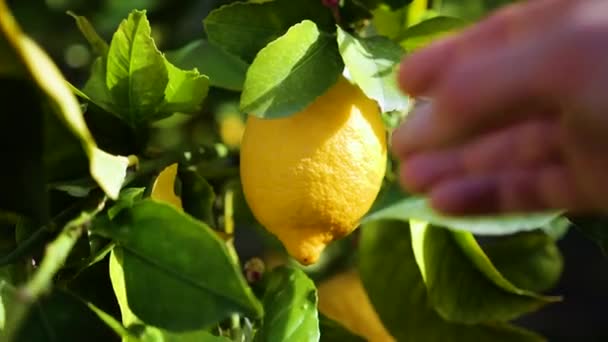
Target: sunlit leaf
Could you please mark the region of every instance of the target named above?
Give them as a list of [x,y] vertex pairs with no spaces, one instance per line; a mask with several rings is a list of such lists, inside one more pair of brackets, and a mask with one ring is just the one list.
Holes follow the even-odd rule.
[[211,44],[204,40],[196,40],[179,49],[166,53],[167,59],[180,68],[185,69],[191,69],[196,68],[201,73],[209,77],[210,86],[218,87],[238,91],[242,90],[245,79],[246,72],[249,65],[238,57],[226,52],[218,46]]
[[120,107],[120,114],[123,119],[135,128],[139,123],[159,118],[156,108],[164,101],[165,89],[169,81],[169,77],[164,58],[156,46],[151,36],[151,28],[144,11],[133,11],[121,24],[113,36],[107,56],[106,83],[116,106]]
[[367,38],[356,38],[338,27],[337,37],[340,53],[351,77],[367,96],[377,101],[382,111],[385,112],[405,109],[408,103],[406,95],[397,87],[396,68],[404,54],[399,46],[387,38],[378,36]]
[[242,110],[257,116],[265,118],[274,118],[285,117],[302,110],[336,83],[338,76],[342,73],[343,67],[335,41],[330,37],[322,33],[312,21],[306,20],[289,29],[287,33],[274,41],[260,51],[248,70],[240,104]]
[[445,229],[429,226],[423,222],[411,222],[413,251],[424,281],[427,287],[429,299],[432,305],[443,318],[450,321],[472,324],[483,322],[508,321],[559,299],[552,297],[543,297],[529,291],[516,287],[499,272],[481,249],[471,234],[466,232],[453,232]]
[[384,207],[368,214],[362,221],[367,222],[383,219],[395,219],[407,221],[411,219],[430,223],[430,224],[456,230],[460,230],[482,235],[505,235],[515,233],[521,231],[531,231],[542,227],[548,224],[561,215],[560,212],[550,212],[526,214],[508,214],[493,216],[448,216],[438,213],[430,207],[426,199],[418,197],[409,197],[399,200],[394,200],[392,204],[386,203]]
[[260,329],[256,335],[256,341],[319,341],[319,325],[317,309],[317,292],[314,284],[301,269],[282,266],[274,269],[268,276],[266,288],[263,299],[265,314],[264,320]]
[[[253,318],[261,316],[262,308],[252,293],[234,260],[229,253],[224,242],[206,225],[179,211],[172,206],[151,200],[144,200],[135,203],[131,208],[125,209],[111,221],[107,220],[98,220],[92,229],[97,233],[114,239],[123,253],[116,258],[122,269],[126,298],[129,308],[138,318],[147,323],[167,330],[178,331],[201,329],[228,317],[231,313],[240,312]],[[209,277],[220,273],[221,277]]]
[[252,61],[258,52],[269,43],[282,35],[293,25],[307,19],[313,21],[323,30],[330,32],[334,30],[334,22],[330,10],[322,5],[321,1],[299,0],[277,0],[258,3],[248,2],[236,2],[221,7],[211,12],[204,20],[205,29],[210,42],[221,47],[230,53],[242,58],[247,62]]
[[[542,337],[505,323],[495,323],[472,325],[461,324],[445,321],[429,304],[427,290],[413,253],[409,226],[407,222],[399,221],[375,221],[363,226],[360,244],[359,269],[363,283],[370,299],[385,326],[398,341],[422,341],[429,342],[460,341],[493,341],[500,342],[525,341],[534,342],[543,341]],[[458,284],[454,279],[450,279],[448,284]],[[445,255],[446,261],[451,256]],[[458,269],[451,271],[457,273]],[[483,297],[481,292],[478,297]]]

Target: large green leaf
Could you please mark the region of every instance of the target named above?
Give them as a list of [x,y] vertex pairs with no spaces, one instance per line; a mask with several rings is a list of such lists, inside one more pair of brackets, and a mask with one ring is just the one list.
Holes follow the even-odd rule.
[[3,2],[0,2],[0,29],[2,38],[9,43],[14,55],[37,87],[47,98],[58,116],[79,140],[89,159],[89,169],[92,176],[109,197],[116,198],[122,185],[128,164],[128,158],[111,155],[99,149],[86,125],[80,106],[57,67],[46,53],[33,41],[23,33],[17,25]]
[[428,44],[434,40],[440,37],[463,27],[469,23],[461,19],[443,16],[437,16],[439,17],[434,17],[409,27],[405,30],[396,38],[405,49],[409,52],[416,50]]
[[[377,221],[366,224],[363,228],[360,244],[359,270],[368,295],[385,326],[398,341],[423,341],[427,342],[488,341],[503,342],[524,341],[542,341],[543,339],[534,334],[504,323],[486,323],[475,325],[469,325],[454,323],[443,320],[429,304],[427,290],[413,253],[409,225],[402,221]],[[458,285],[457,281],[450,279],[447,285]],[[460,271],[456,268],[453,272]],[[478,293],[479,298],[482,294]]]
[[336,83],[338,76],[342,73],[343,67],[335,41],[330,37],[319,30],[315,23],[310,20],[306,20],[289,28],[287,33],[269,44],[259,52],[252,64],[248,70],[240,103],[241,109],[256,116],[266,118],[275,118],[284,117],[302,110]]
[[466,232],[455,232],[418,222],[411,222],[413,251],[424,281],[427,287],[429,299],[432,305],[443,318],[450,321],[472,324],[483,322],[507,321],[529,312],[536,310],[546,304],[557,300],[556,298],[539,296],[529,291],[518,288],[506,279],[494,266],[481,249],[471,234]]
[[317,306],[318,297],[316,289],[312,280],[308,278],[302,270],[297,268],[281,266],[273,270],[268,276],[266,288],[263,299],[265,314],[262,326],[256,335],[256,341],[318,341],[320,336]]
[[121,24],[113,36],[107,56],[106,83],[116,105],[121,109],[120,114],[123,119],[133,127],[137,127],[139,123],[152,120],[157,115],[156,109],[163,101],[165,94],[165,89],[169,81],[169,77],[164,58],[157,48],[151,36],[151,28],[144,11],[133,11]]
[[341,56],[350,75],[367,96],[377,101],[381,108],[382,112],[404,110],[408,104],[407,97],[400,90],[397,85],[396,68],[402,57],[403,52],[399,46],[387,38],[379,36],[367,38],[357,38],[338,27],[337,39]]
[[501,238],[483,245],[483,249],[498,271],[515,286],[526,290],[538,292],[548,290],[556,284],[560,277],[563,267],[563,259],[555,242],[551,237],[542,232],[527,232]]
[[170,205],[148,200],[144,200],[135,203],[131,208],[122,210],[112,221],[106,219],[96,222],[93,227],[94,232],[113,239],[118,243],[122,252],[118,261],[123,270],[126,301],[134,314],[144,322],[158,327],[173,331],[195,330],[207,327],[227,317],[234,312],[240,312],[253,318],[258,317],[262,314],[262,308],[244,279],[239,268],[230,255],[223,241],[206,225],[179,211]]
[[367,215],[362,221],[364,223],[384,219],[394,219],[406,221],[410,219],[427,222],[433,225],[444,227],[451,229],[466,231],[476,234],[483,235],[506,235],[522,231],[531,231],[546,226],[559,217],[560,212],[550,212],[526,214],[510,214],[491,216],[448,216],[438,213],[430,207],[426,199],[418,197],[409,197],[396,201]]
[[204,40],[196,40],[179,49],[167,53],[166,58],[180,68],[185,69],[189,69],[196,68],[203,74],[207,75],[212,86],[238,91],[242,90],[248,65],[243,60]]
[[[247,2],[236,2],[219,8],[210,13],[204,20],[205,29],[210,42],[243,59],[248,62],[253,60],[258,51],[269,43],[285,33],[291,26],[305,19],[309,19],[315,22],[322,29],[333,32],[334,22],[330,10],[322,5],[321,1],[299,0],[277,0],[259,3]],[[274,60],[275,64],[281,64]]]
[[[109,271],[113,289],[121,311],[122,323],[129,328],[130,332],[143,342],[224,342],[228,340],[214,336],[204,330],[189,331],[180,333],[168,331],[152,326],[144,324],[131,310],[127,301],[126,290],[124,279],[124,272],[121,264],[119,260],[123,258],[123,251],[117,248],[111,253],[109,264]],[[132,342],[129,340],[123,338],[123,342]]]

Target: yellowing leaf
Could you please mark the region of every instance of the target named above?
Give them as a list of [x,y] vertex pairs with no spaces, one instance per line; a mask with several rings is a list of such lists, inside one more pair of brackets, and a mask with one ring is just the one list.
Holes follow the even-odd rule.
[[167,167],[162,171],[160,173],[153,184],[151,193],[150,197],[155,200],[165,202],[170,204],[180,209],[183,209],[181,198],[175,194],[174,188],[177,175],[178,168],[178,164],[176,163]]
[[328,317],[340,323],[348,329],[372,342],[387,342],[395,340],[387,331],[380,320],[369,299],[361,282],[358,272],[351,270],[334,276],[328,280],[324,281],[318,287],[319,297],[318,310]]
[[53,105],[57,115],[80,141],[90,161],[90,173],[95,180],[108,196],[113,199],[117,198],[125,176],[129,160],[125,157],[111,155],[100,150],[97,146],[92,135],[88,129],[78,102],[60,71],[50,58],[36,43],[23,33],[12,16],[5,2],[0,0],[0,39],[6,39],[16,58],[17,63],[22,64],[28,75],[42,92],[46,95]]

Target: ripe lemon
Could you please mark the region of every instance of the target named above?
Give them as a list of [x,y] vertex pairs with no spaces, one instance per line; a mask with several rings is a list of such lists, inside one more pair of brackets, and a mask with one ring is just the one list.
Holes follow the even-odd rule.
[[386,132],[376,103],[365,96],[361,90],[344,78],[340,78],[337,83],[304,110],[289,117],[276,119],[262,119],[249,115],[241,145],[241,176],[245,198],[257,220],[280,239],[289,253],[301,263],[307,265],[316,262],[326,245],[332,241],[346,235],[356,228],[361,217],[368,211],[379,191],[385,173],[386,163]]

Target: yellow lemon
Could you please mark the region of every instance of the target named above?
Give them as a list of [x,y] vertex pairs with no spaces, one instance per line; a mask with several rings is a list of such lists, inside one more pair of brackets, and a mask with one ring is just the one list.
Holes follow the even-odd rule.
[[241,142],[242,137],[245,125],[240,117],[235,115],[231,115],[223,119],[220,123],[220,135],[223,141],[228,147],[233,148],[238,148]]
[[160,172],[153,184],[150,196],[152,199],[168,203],[174,206],[179,209],[183,209],[181,198],[175,194],[174,187],[177,176],[178,170],[178,164],[176,163],[168,166]]
[[350,270],[336,275],[321,283],[318,287],[319,301],[318,306],[321,313],[341,324],[348,329],[372,342],[393,342],[395,340],[384,327],[369,299],[358,274],[355,270]]
[[336,84],[302,111],[286,118],[274,119],[262,119],[249,115],[241,145],[241,176],[245,198],[257,220],[280,239],[290,254],[301,263],[307,265],[316,262],[326,245],[332,241],[346,235],[356,228],[360,219],[370,208],[379,191],[385,173],[386,161],[386,132],[376,103],[365,96],[361,90],[344,78],[340,78]]

